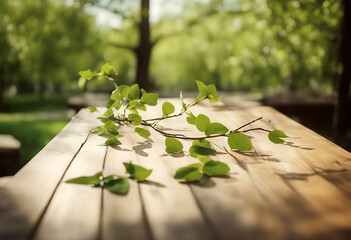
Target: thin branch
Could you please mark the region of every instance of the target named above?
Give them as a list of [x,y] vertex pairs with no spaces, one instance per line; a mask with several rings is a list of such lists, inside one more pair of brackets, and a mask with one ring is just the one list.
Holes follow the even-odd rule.
[[[169,133],[161,130],[162,129],[159,129],[152,123],[147,122],[147,120],[142,120],[141,125],[144,126],[152,128],[154,130],[164,136],[174,138],[186,140],[202,140],[212,138],[225,137],[229,137],[230,134],[234,132],[245,132],[261,130],[262,131],[270,132],[271,131],[261,128],[255,128],[249,129],[242,131],[237,131],[240,129],[261,119],[263,118],[261,117],[259,118],[254,120],[248,123],[243,125],[238,128],[227,133],[221,134],[217,134],[206,136],[200,137],[190,136],[186,136],[182,134]],[[132,121],[127,119],[128,118],[122,118],[124,119],[119,119],[116,121],[121,122],[127,122],[132,123]]]
[[[167,119],[181,116],[185,111],[186,113],[186,110],[182,109],[181,112],[177,113],[179,114],[170,115],[166,117],[162,117],[149,119],[143,120],[147,122],[154,121],[159,121]],[[201,99],[201,101],[197,101],[193,103],[188,105],[187,108],[188,109],[194,106],[202,101]]]
[[267,132],[271,132],[271,131],[266,129],[260,128],[254,128],[250,129],[244,130],[241,132],[246,132],[259,130]]
[[262,117],[260,117],[250,122],[245,124],[230,132],[230,133],[239,131],[241,129],[253,123],[262,119]]

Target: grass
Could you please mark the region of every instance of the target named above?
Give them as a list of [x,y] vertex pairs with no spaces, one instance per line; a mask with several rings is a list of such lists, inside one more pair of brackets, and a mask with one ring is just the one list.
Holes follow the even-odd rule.
[[[20,157],[20,166],[22,167],[40,151],[52,138],[58,134],[61,130],[69,121],[65,116],[64,112],[67,111],[67,96],[52,95],[50,96],[40,96],[33,94],[26,94],[13,97],[7,95],[4,100],[6,113],[0,113],[0,134],[8,134],[12,135],[21,142]],[[64,114],[59,114],[53,118],[54,113],[62,113]]]
[[5,134],[10,134],[12,135],[21,142],[20,157],[20,166],[22,167],[42,149],[53,137],[57,135],[62,128],[67,124],[69,120],[65,119],[60,119],[58,120],[44,120],[36,121],[38,120],[20,121],[0,121],[0,133]]
[[6,112],[11,113],[18,113],[41,112],[49,112],[63,110],[67,109],[66,103],[67,105],[67,96],[57,95],[40,96],[35,94],[22,94],[24,95],[13,96],[5,95],[4,99],[4,103]]

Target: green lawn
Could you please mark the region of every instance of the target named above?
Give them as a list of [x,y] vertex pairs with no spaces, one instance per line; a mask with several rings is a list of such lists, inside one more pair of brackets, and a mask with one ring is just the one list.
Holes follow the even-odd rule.
[[5,134],[10,134],[12,135],[21,142],[20,159],[20,165],[23,166],[41,150],[53,137],[57,135],[62,128],[67,124],[69,120],[65,119],[60,119],[58,120],[44,120],[36,121],[38,120],[18,121],[0,121],[0,133]]
[[5,98],[6,113],[0,113],[0,134],[8,134],[12,135],[21,142],[20,159],[20,165],[23,166],[41,150],[52,138],[58,134],[61,130],[70,120],[66,118],[67,106],[66,108],[67,96],[51,95],[53,96],[40,96],[31,94],[12,97],[7,95]]
[[24,95],[13,96],[5,95],[4,100],[4,104],[7,112],[12,113],[19,113],[40,112],[49,112],[63,110],[67,109],[67,96],[61,95],[40,96],[35,94],[22,94]]

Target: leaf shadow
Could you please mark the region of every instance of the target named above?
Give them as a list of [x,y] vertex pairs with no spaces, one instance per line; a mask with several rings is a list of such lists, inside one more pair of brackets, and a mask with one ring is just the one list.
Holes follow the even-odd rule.
[[111,146],[111,148],[112,148],[119,151],[131,152],[131,150],[126,148],[120,148],[122,147],[115,145],[117,146]]
[[304,150],[314,150],[314,148],[304,147],[302,147],[297,145],[293,142],[287,142],[287,141],[283,143],[283,145],[297,148]]
[[149,155],[148,153],[144,151],[144,150],[152,148],[152,143],[154,142],[150,139],[146,140],[148,141],[143,142],[139,142],[137,143],[138,145],[132,147],[132,150],[136,152],[135,153],[139,155],[144,157],[148,157]]
[[145,180],[141,182],[138,183],[143,184],[150,185],[162,188],[163,188],[167,187],[163,184],[155,181],[149,180]]
[[[255,151],[256,152],[248,152],[234,151],[237,153],[244,156],[251,157],[259,157],[261,160],[266,161],[276,162],[280,162],[280,160],[276,158],[272,157],[271,156],[273,155],[263,154],[259,153]],[[253,162],[250,163],[260,163],[257,161]]]
[[282,174],[280,173],[276,173],[277,175],[286,180],[292,180],[307,181],[309,177],[318,175],[322,175],[324,173],[336,173],[348,171],[349,170],[344,168],[342,169],[329,169],[315,170],[314,168],[312,173],[298,173],[290,172]]
[[160,156],[162,157],[171,156],[175,158],[181,158],[185,156],[185,154],[182,150],[181,152],[172,153],[168,154],[164,154]]
[[185,184],[189,184],[190,186],[192,185],[204,188],[212,188],[216,186],[216,183],[209,177],[206,176],[202,177],[199,181],[189,182],[184,181],[180,181],[180,183]]

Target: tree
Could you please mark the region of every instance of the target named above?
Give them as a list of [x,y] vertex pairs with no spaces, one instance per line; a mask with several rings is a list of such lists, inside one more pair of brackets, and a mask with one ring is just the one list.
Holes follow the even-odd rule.
[[351,70],[351,33],[350,29],[351,23],[351,2],[347,0],[343,0],[343,5],[342,5],[344,14],[341,27],[341,38],[339,50],[339,58],[343,68],[342,72],[339,77],[337,87],[337,91],[338,95],[337,102],[335,110],[334,129],[334,136],[336,140],[339,144],[343,144],[347,136],[348,130],[350,127],[351,118],[350,109],[350,92]]

